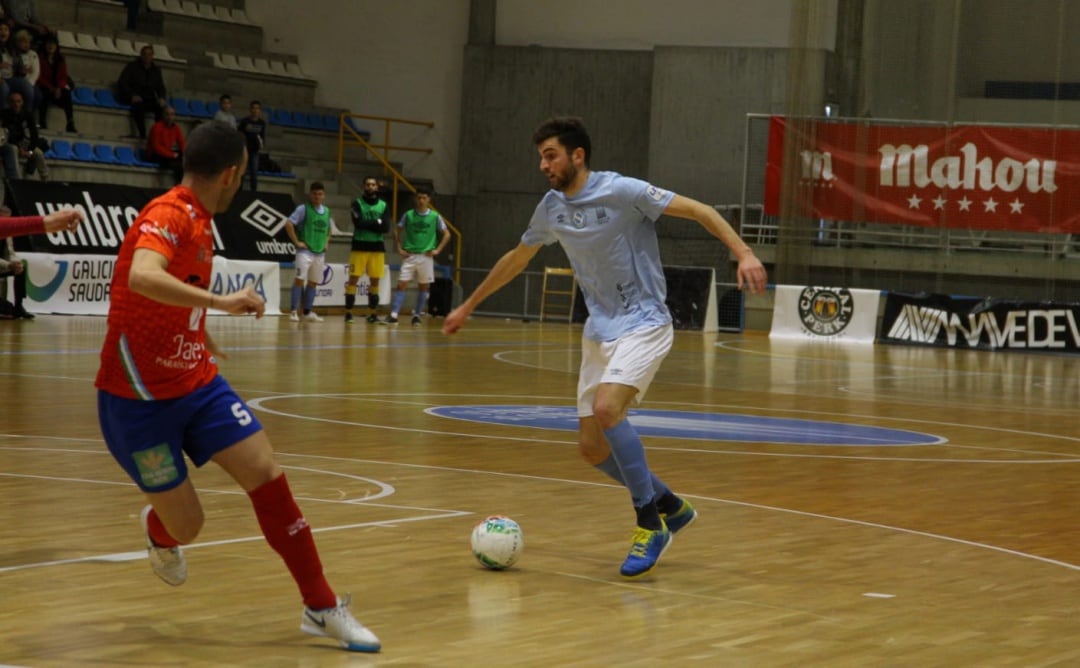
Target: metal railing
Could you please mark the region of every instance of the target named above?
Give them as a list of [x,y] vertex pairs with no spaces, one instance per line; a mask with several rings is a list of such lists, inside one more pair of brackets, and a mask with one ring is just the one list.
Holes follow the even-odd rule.
[[[391,197],[391,219],[397,221],[399,217],[398,193],[402,185],[414,195],[418,189],[390,163],[390,151],[405,151],[432,154],[434,149],[426,148],[394,145],[391,141],[391,129],[394,124],[413,125],[434,128],[434,123],[430,121],[420,121],[342,112],[339,117],[337,171],[340,175],[344,170],[344,159],[346,147],[357,146],[381,164],[384,174],[392,178]],[[452,262],[454,269],[454,283],[461,283],[461,260],[463,240],[460,230],[440,212],[441,216],[453,236],[454,248]],[[351,122],[352,118],[381,121],[384,125],[381,144],[368,141]]]

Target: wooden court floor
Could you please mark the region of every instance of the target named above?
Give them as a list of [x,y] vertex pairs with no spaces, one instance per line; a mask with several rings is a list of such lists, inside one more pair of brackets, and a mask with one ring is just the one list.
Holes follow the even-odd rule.
[[[477,318],[455,338],[442,337],[437,320],[418,328],[266,319],[213,318],[210,331],[232,352],[222,372],[258,412],[316,536],[331,584],[353,596],[355,612],[385,643],[379,656],[349,654],[297,630],[302,604],[281,562],[263,541],[245,495],[213,465],[192,474],[206,509],[207,527],[187,552],[190,580],[175,590],[156,579],[146,562],[138,518],[143,499],[108,455],[98,433],[93,379],[105,323],[103,318],[43,316],[33,322],[0,322],[0,664],[49,667],[88,666],[1080,666],[1080,419],[1080,359],[1068,356],[771,342],[762,332],[720,336],[680,333],[641,410],[811,421],[827,431],[853,425],[913,431],[935,436],[931,445],[800,443],[801,429],[767,442],[657,435],[644,438],[653,470],[698,507],[700,520],[678,536],[650,579],[624,582],[618,572],[634,523],[627,494],[578,459],[573,431],[445,418],[444,407],[503,406],[520,416],[574,406],[579,327]],[[523,526],[527,546],[516,568],[503,572],[483,571],[468,551],[469,530],[485,514],[508,514]]]

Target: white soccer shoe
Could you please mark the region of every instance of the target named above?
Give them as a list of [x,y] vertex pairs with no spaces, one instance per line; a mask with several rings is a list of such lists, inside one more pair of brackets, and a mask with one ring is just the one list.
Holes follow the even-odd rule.
[[156,546],[151,539],[148,532],[148,515],[152,509],[152,505],[146,505],[142,511],[140,518],[142,527],[146,536],[148,556],[153,572],[166,583],[173,586],[178,586],[186,582],[187,576],[186,560],[180,547],[165,548]]
[[303,316],[304,320],[312,322],[323,322],[323,318],[313,311],[311,311]]
[[339,598],[337,607],[321,610],[315,610],[305,607],[302,613],[301,630],[306,633],[317,636],[333,638],[344,648],[351,651],[375,653],[380,651],[381,644],[378,638],[368,629],[355,619],[348,609],[352,598],[347,595],[343,600]]

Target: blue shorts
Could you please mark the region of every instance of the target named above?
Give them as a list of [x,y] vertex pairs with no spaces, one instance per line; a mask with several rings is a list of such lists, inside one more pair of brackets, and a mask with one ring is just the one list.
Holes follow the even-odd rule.
[[124,398],[99,390],[98,395],[99,423],[109,451],[137,485],[145,492],[162,492],[174,488],[187,479],[188,472],[183,453],[187,454],[196,467],[201,467],[217,453],[260,431],[262,427],[251,411],[220,375],[207,385],[185,396],[173,399],[150,401]]

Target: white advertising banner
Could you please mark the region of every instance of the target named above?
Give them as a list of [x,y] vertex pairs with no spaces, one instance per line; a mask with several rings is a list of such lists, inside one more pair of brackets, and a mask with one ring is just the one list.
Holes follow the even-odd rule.
[[792,338],[816,340],[829,340],[873,344],[875,340],[878,312],[882,294],[877,290],[776,285],[770,338]]
[[[32,313],[106,315],[108,311],[110,285],[116,260],[115,256],[85,254],[20,253],[20,257],[27,261],[27,299],[23,306]],[[251,285],[267,302],[266,313],[280,314],[280,266],[273,262],[232,260],[215,255],[211,280],[211,292],[223,294]]]
[[[323,275],[323,279],[317,287],[314,305],[325,307],[343,307],[345,302],[345,287],[347,282],[349,267],[348,263],[327,263]],[[393,283],[389,266],[385,266],[383,278],[379,281],[379,303],[384,306],[390,303]],[[365,275],[360,278],[357,286],[356,301],[357,306],[363,308],[367,307],[370,284],[369,278]],[[290,284],[295,281],[295,271],[290,270],[285,273],[290,276]]]

